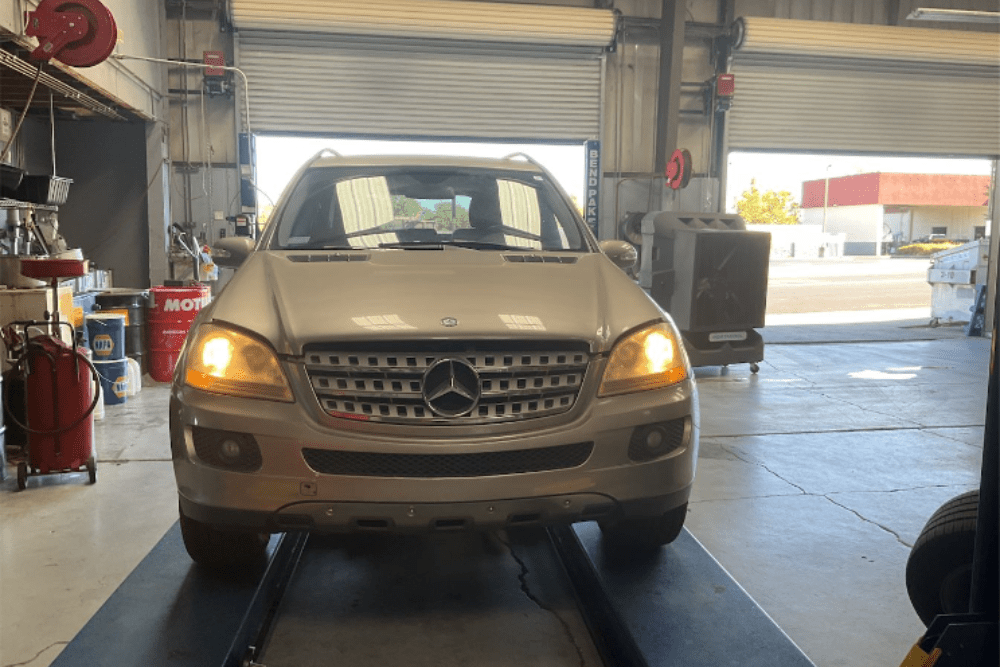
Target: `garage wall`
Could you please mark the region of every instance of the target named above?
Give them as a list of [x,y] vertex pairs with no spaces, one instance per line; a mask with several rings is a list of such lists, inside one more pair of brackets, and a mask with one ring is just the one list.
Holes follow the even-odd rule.
[[[87,257],[103,268],[113,269],[118,285],[142,287],[162,280],[165,274],[165,230],[169,215],[167,170],[163,169],[167,120],[164,111],[166,80],[161,66],[149,62],[108,60],[96,67],[75,69],[56,63],[49,65],[71,71],[83,84],[102,93],[147,121],[59,120],[56,125],[58,175],[74,178],[68,201],[59,210],[60,230],[71,246],[82,248]],[[118,53],[148,57],[160,57],[165,13],[163,0],[103,0],[114,16],[119,29]],[[18,141],[20,163],[31,173],[51,173],[49,123],[44,117],[27,120]],[[23,10],[36,8],[37,1],[0,0],[0,29],[19,35],[24,44],[34,43],[23,36]]]
[[[59,174],[74,179],[68,200],[59,210],[60,230],[71,247],[80,247],[87,258],[101,268],[113,270],[115,286],[143,288],[150,285],[150,229],[159,225],[150,221],[150,200],[147,196],[147,126],[140,122],[126,123],[103,120],[57,122],[57,149],[60,156]],[[160,182],[154,178],[153,186]]]
[[[199,69],[166,65],[170,95],[169,109],[170,128],[171,222],[192,227],[205,242],[212,243],[225,233],[232,234],[233,225],[224,219],[239,212],[236,131],[237,105],[242,104],[242,80],[231,73],[227,79],[234,88],[234,94],[212,96],[204,94],[204,73]],[[222,51],[228,64],[234,63],[232,34],[220,30],[218,18],[203,12],[197,15],[193,13],[181,22],[179,13],[170,15],[164,30],[164,52],[168,58],[202,61],[204,51]]]
[[253,83],[250,107],[254,132],[291,132],[333,135],[440,137],[446,139],[583,141],[597,137],[600,128],[601,54],[598,48],[572,49],[530,45],[472,44],[438,40],[335,36],[289,32],[240,30],[238,63]]
[[[180,160],[198,164],[210,161],[216,164],[236,163],[234,111],[237,101],[235,96],[202,96],[204,76],[200,69],[166,65],[164,69],[170,91],[171,155]],[[163,37],[165,57],[171,59],[187,59],[202,61],[204,51],[223,51],[228,65],[233,63],[233,35],[221,31],[216,20],[204,16],[190,19],[183,23],[174,19],[168,20]],[[186,119],[182,112],[185,108],[188,112]],[[242,85],[237,78],[234,85]]]
[[[972,240],[975,236],[975,227],[985,225],[986,207],[972,207],[950,206],[945,207],[919,206],[901,210],[897,207],[887,207],[882,214],[883,232],[891,234],[894,240],[908,241],[931,234],[934,227],[947,227],[947,238]],[[871,242],[874,238],[878,216],[883,209],[882,205],[865,205],[861,206],[841,206],[828,208],[827,228],[830,233],[845,232],[849,242]],[[823,208],[814,208],[801,209],[802,224],[822,225]]]
[[898,210],[890,210],[888,207],[883,217],[883,222],[893,236],[893,242],[907,242],[920,235],[913,235],[911,229],[912,217],[912,212],[910,209]]
[[961,33],[923,28],[874,26],[753,17],[745,19],[745,36],[732,55],[737,84],[727,137],[732,148],[902,154],[989,156],[1000,152],[1000,76],[995,55],[1000,51],[1000,36],[989,33]]
[[[622,172],[628,174],[651,174],[655,156],[655,138],[659,74],[659,46],[626,30],[616,51],[608,55],[604,107],[605,120],[602,141],[605,147],[604,172]],[[702,114],[702,96],[693,86],[708,81],[715,73],[710,60],[710,43],[705,38],[689,37],[685,42],[682,79],[687,85],[682,95],[678,145],[691,151],[696,173],[706,172],[709,149],[708,117]],[[659,19],[661,3],[641,0],[617,0],[613,6],[626,17]],[[710,0],[688,1],[688,21],[713,24],[718,18],[718,3]]]
[[[659,46],[648,31],[628,31],[629,18],[659,19],[662,3],[648,0],[616,0],[613,7],[625,17],[625,28],[616,52],[608,54],[604,106],[604,128],[602,133],[604,184],[601,209],[602,229],[613,235],[617,223],[630,212],[656,210],[675,210],[682,205],[680,193],[664,187],[663,174],[654,173],[659,75]],[[710,175],[717,179],[719,165],[712,165],[711,118],[705,114],[702,92],[697,87],[714,77],[715,69],[711,61],[711,40],[692,34],[686,35],[683,55],[680,112],[675,119],[678,125],[677,146],[667,148],[669,152],[678,147],[685,148],[692,153],[693,172],[696,177]],[[722,3],[712,0],[687,0],[686,5],[687,22],[707,25],[718,22]],[[718,189],[717,180],[707,187],[714,192]]]
[[[607,55],[601,138],[604,178],[601,203],[603,228],[613,233],[617,222],[627,211],[669,209],[688,204],[679,194],[663,187],[662,176],[653,172],[659,73],[659,47],[655,40],[635,38],[626,30],[615,51]],[[682,78],[686,91],[681,100],[681,111],[675,119],[678,124],[678,145],[692,152],[695,176],[709,176],[700,193],[717,187],[725,165],[713,165],[711,118],[703,114],[698,86],[714,76],[711,40],[704,37],[704,27],[718,23],[730,5],[735,15],[831,20],[882,25],[899,23],[899,17],[911,11],[909,0],[862,2],[855,0],[813,0],[808,3],[785,0],[680,0],[685,5],[687,21],[700,26],[702,37],[692,30],[685,41]],[[201,129],[200,101],[188,100],[185,129],[180,129],[179,100],[174,100],[171,158],[184,164],[189,173],[173,172],[180,178],[193,181],[189,192],[175,199],[175,219],[211,220],[216,210],[227,210],[228,201],[218,194],[229,186],[228,176],[221,179],[217,174],[229,169],[233,144],[225,145],[218,137],[231,137],[234,133],[231,123],[233,110],[222,101],[206,100],[207,132]],[[654,0],[618,0],[596,3],[589,0],[553,0],[528,4],[552,4],[585,7],[611,7],[624,16],[658,20],[662,3]],[[187,50],[183,57],[200,58],[202,50],[212,47],[229,52],[228,35],[221,34],[211,20],[200,26],[189,17]],[[166,41],[173,55],[181,55],[177,42],[180,31],[174,26]],[[212,159],[214,176],[204,175],[205,155]],[[987,3],[971,0],[954,4],[968,7]],[[206,197],[202,183],[209,183],[211,192]],[[181,208],[190,212],[178,215]]]
[[[961,9],[987,11],[997,11],[996,0],[935,0],[931,3],[924,0],[813,0],[806,2],[799,0],[735,0],[736,16],[753,16],[882,25],[901,25],[914,24],[905,19],[916,7],[931,7],[945,9]],[[920,21],[921,26],[942,29],[969,30],[970,26],[962,24]]]
[[[651,173],[655,151],[655,132],[659,52],[656,44],[634,42],[626,30],[617,53],[609,55],[605,101],[605,125],[603,134],[605,183],[602,202],[602,219],[611,219],[610,227],[629,210],[674,209],[690,204],[671,190],[663,190],[658,174]],[[805,2],[798,0],[687,0],[687,22],[704,26],[719,22],[729,4],[734,18],[743,16],[828,21],[883,26],[888,25],[955,30],[983,30],[983,26],[906,20],[906,16],[917,6],[926,5],[918,0],[812,0]],[[678,145],[692,152],[695,177],[706,176],[724,181],[725,164],[713,165],[711,118],[699,115],[700,101],[695,94],[683,94],[678,122]],[[700,82],[707,81],[716,73],[711,61],[711,41],[693,37],[690,29],[685,44],[682,81],[689,92]],[[634,0],[615,0],[614,7],[626,17],[659,18],[661,2]],[[943,0],[933,3],[936,7],[996,11],[996,0]],[[937,101],[936,117],[943,118],[956,113],[946,102]],[[795,101],[798,82],[792,81],[782,102]],[[994,132],[996,124],[991,117],[982,121],[986,134]],[[982,99],[995,99],[994,88],[987,88]],[[737,96],[747,88],[737,75]],[[843,151],[843,144],[835,142],[824,148]],[[775,128],[775,135],[780,137],[786,124]],[[954,150],[954,145],[940,145],[941,151]],[[889,83],[895,85],[898,75],[889,75]],[[929,100],[922,99],[919,104],[924,107]],[[821,128],[813,136],[824,136]],[[708,185],[724,188],[721,182]],[[885,80],[874,85],[884,87]]]
[[922,206],[911,208],[913,223],[913,237],[918,238],[932,233],[933,227],[947,227],[947,237],[951,239],[963,239],[972,240],[974,236],[974,227],[979,226],[984,226],[986,218],[986,207],[926,207]]
[[[136,110],[146,118],[153,118],[156,100],[161,93],[162,88],[158,66],[147,62],[110,60],[91,68],[78,68],[60,67],[74,72],[80,78],[112,98]],[[158,20],[163,12],[163,0],[101,0],[111,11],[119,28],[121,42],[118,47],[118,53],[151,57],[159,56],[162,21]],[[0,28],[18,35],[24,35],[23,9],[27,7],[29,11],[37,7],[37,0],[0,0]]]
[[[877,233],[883,232],[884,216],[882,205],[862,205],[860,206],[851,206],[831,207],[827,209],[826,232],[832,234],[845,233],[845,255],[874,254],[874,244]],[[823,225],[823,209],[819,208],[801,209],[800,221],[804,225]]]
[[863,2],[856,2],[852,0],[817,0],[809,2],[790,0],[735,0],[736,16],[762,16],[780,18],[788,18],[888,25],[889,15],[889,3],[882,0],[875,0]]

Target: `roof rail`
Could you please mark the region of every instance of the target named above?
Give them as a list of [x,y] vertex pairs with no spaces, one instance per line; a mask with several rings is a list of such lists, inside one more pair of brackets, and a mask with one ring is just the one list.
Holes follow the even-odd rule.
[[315,154],[308,160],[307,164],[311,164],[322,158],[331,156],[336,157],[343,157],[339,152],[331,148],[323,148]]
[[515,152],[510,154],[503,157],[504,160],[512,159],[520,157],[521,158],[533,165],[540,168],[543,172],[547,172],[543,165],[527,154],[523,152]]

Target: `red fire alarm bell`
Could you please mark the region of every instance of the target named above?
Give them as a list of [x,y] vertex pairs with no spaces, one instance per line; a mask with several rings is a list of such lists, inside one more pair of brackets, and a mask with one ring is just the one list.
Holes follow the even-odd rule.
[[225,66],[225,59],[223,51],[205,51],[203,54],[204,64],[210,66],[204,69],[204,76],[221,77],[225,75],[225,70],[221,68]]
[[718,97],[731,97],[734,95],[735,87],[735,80],[733,74],[718,74],[716,81],[716,93]]

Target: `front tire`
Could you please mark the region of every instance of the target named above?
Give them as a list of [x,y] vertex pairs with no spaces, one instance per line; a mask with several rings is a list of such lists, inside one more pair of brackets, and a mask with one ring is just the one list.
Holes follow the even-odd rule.
[[194,562],[205,568],[229,574],[240,574],[263,563],[270,535],[263,533],[221,529],[186,516],[181,510],[180,515],[180,527],[185,549]]
[[928,626],[938,614],[965,613],[969,608],[973,558],[979,497],[979,490],[974,490],[953,498],[940,507],[927,522],[912,549],[906,565],[906,586],[913,608],[922,621]]
[[687,502],[682,505],[659,516],[645,516],[627,517],[611,521],[599,523],[604,541],[610,546],[616,549],[624,548],[655,549],[673,542],[679,535],[683,527],[687,511]]

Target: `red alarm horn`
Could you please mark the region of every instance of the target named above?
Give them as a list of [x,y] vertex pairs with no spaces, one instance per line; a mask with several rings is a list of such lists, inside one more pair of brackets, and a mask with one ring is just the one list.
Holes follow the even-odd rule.
[[77,67],[89,67],[101,63],[111,55],[117,41],[118,33],[116,24],[110,10],[97,0],[42,0],[36,10],[27,13],[27,36],[38,37],[39,45],[30,56],[37,61],[55,59],[65,64]]

